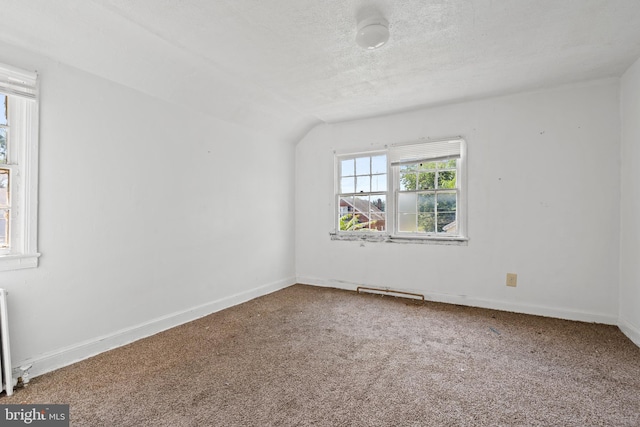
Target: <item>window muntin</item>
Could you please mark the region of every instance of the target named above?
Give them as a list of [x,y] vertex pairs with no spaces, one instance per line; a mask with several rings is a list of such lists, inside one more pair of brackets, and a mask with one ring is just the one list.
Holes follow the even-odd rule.
[[341,232],[372,232],[376,233],[386,231],[387,179],[387,158],[385,154],[372,153],[365,155],[342,157],[338,159],[339,169],[338,173],[337,216],[338,220],[337,229]]
[[[451,139],[393,146],[383,151],[337,156],[336,199],[337,213],[336,238],[362,235],[377,235],[386,240],[451,240],[466,241],[466,200],[464,191],[466,144],[460,137]],[[383,220],[375,215],[384,214],[384,227],[380,226]]]

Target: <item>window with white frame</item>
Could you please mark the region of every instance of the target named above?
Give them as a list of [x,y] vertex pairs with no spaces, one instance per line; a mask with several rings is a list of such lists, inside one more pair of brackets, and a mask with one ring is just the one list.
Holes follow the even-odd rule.
[[337,210],[335,239],[367,238],[397,240],[441,240],[466,241],[465,164],[466,148],[465,141],[459,137],[443,140],[391,146],[382,151],[348,154],[336,156],[337,167],[336,188],[336,202]]
[[0,271],[33,267],[37,266],[37,190],[38,136],[37,74],[0,64]]
[[336,200],[338,208],[338,230],[343,231],[353,231],[382,232],[386,230],[387,165],[387,157],[385,153],[370,153],[366,154],[345,156],[341,157],[338,165],[339,171],[338,192]]

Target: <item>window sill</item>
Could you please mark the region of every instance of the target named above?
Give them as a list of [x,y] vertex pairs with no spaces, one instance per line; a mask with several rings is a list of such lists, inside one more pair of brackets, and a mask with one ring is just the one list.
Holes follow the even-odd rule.
[[331,240],[346,241],[377,242],[411,244],[425,244],[448,245],[467,246],[469,238],[465,237],[421,237],[393,236],[386,234],[356,234],[346,234],[330,233]]
[[38,266],[38,259],[40,255],[39,252],[35,254],[30,254],[26,255],[22,254],[14,254],[0,255],[0,271],[7,271],[30,268],[34,268]]

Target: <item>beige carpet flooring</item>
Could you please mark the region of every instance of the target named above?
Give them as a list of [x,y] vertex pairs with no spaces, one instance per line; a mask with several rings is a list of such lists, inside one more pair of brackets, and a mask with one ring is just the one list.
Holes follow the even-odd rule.
[[640,426],[640,350],[615,327],[435,303],[421,303],[386,296],[362,295],[345,291],[296,285],[39,377],[10,397],[0,396],[0,403],[70,403],[72,426],[521,426]]

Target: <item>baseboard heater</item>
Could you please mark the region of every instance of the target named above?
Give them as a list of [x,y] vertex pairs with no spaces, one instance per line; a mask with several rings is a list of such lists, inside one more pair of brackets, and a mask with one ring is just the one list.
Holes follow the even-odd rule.
[[7,296],[8,292],[4,289],[0,289],[0,370],[2,378],[2,390],[6,391],[6,396],[12,396],[14,384],[13,378],[11,356],[10,350],[9,331],[7,304]]
[[426,301],[424,295],[420,294],[394,290],[378,288],[364,287],[359,286],[356,290],[357,293],[370,293],[374,294],[395,296],[400,297],[421,300],[422,302]]

